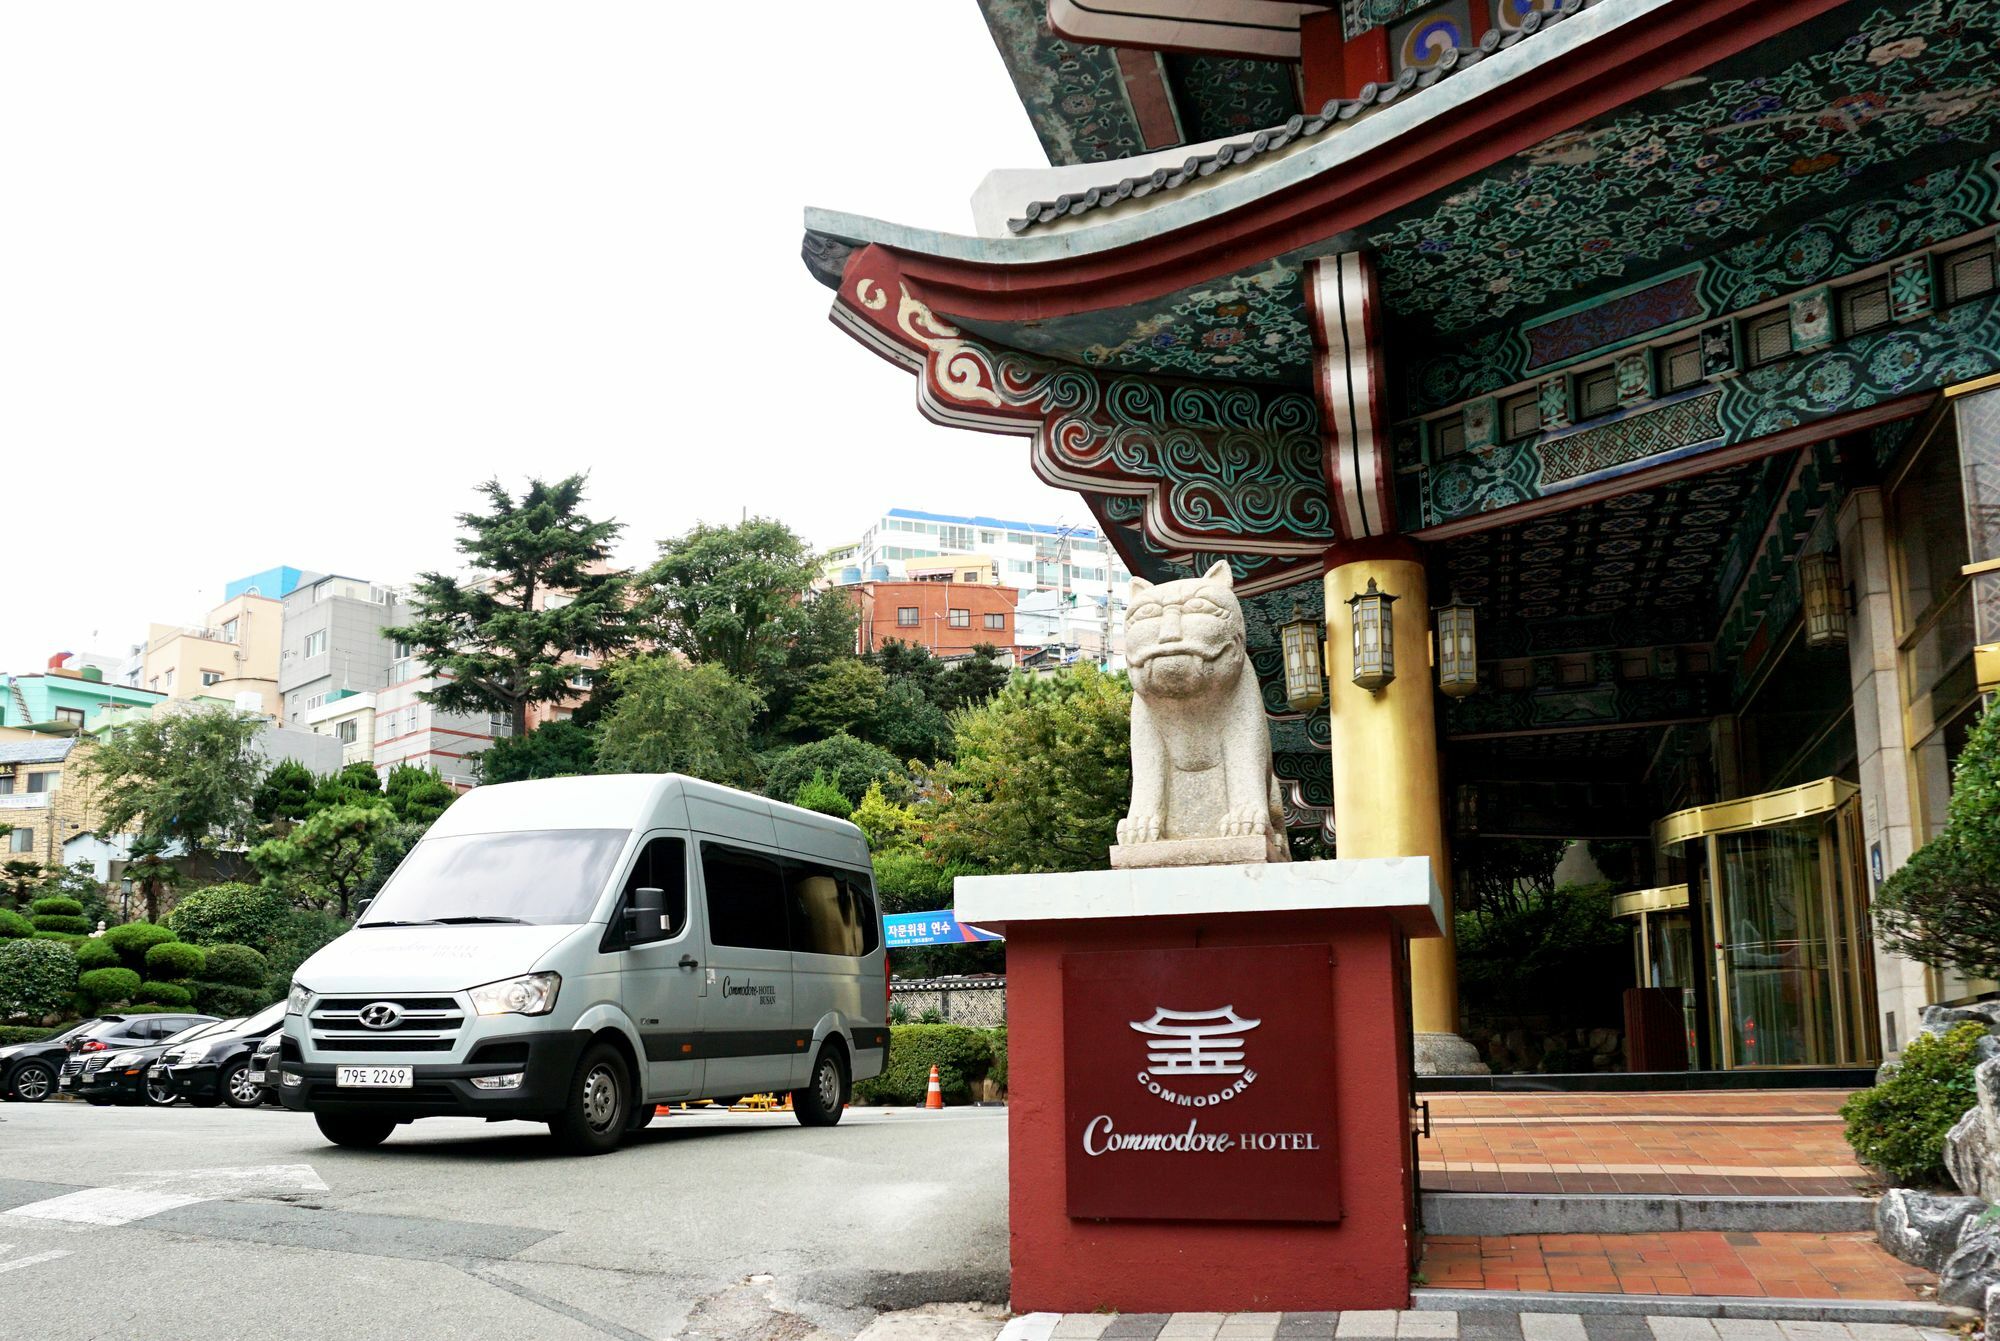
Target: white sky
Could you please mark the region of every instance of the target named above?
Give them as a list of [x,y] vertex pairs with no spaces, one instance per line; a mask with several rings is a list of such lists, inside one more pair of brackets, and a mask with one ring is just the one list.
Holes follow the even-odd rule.
[[55,650],[121,652],[153,623],[198,623],[228,580],[282,563],[393,582],[457,562],[452,521],[479,480],[590,471],[592,512],[626,522],[625,560],[644,563],[658,538],[748,510],[784,519],[822,546],[850,538],[887,505],[1083,522],[1082,502],[1033,479],[1022,440],[932,427],[916,413],[913,382],[827,323],[830,297],[798,260],[806,203],[970,232],[968,197],[987,168],[1045,162],[972,0],[875,0],[867,5],[399,0],[316,5],[257,3],[15,4],[0,9],[0,525],[8,578],[0,606],[0,670],[34,670]]

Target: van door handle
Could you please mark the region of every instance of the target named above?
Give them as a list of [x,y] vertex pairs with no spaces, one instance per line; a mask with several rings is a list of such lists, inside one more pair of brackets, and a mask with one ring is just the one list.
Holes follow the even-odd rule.
[[678,966],[683,969],[694,969],[699,967],[699,961],[690,955],[684,954],[678,962]]

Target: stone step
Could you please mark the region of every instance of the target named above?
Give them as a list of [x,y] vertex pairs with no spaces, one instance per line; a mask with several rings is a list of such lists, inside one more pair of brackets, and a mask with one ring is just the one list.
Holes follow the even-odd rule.
[[1459,1236],[1649,1233],[1689,1231],[1792,1232],[1869,1232],[1873,1229],[1874,1199],[1855,1196],[1829,1197],[1487,1193],[1427,1191],[1422,1194],[1422,1219],[1427,1234]]
[[1928,1301],[1913,1301],[1725,1296],[1635,1295],[1541,1291],[1468,1290],[1420,1287],[1412,1291],[1412,1310],[1465,1314],[1494,1313],[1749,1319],[1777,1319],[1842,1323],[1888,1323],[1947,1328],[1978,1320],[1975,1313]]

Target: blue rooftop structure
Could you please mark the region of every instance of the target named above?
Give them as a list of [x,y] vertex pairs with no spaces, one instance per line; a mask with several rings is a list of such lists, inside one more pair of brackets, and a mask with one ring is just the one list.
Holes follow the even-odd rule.
[[226,585],[223,600],[227,602],[247,593],[253,593],[269,598],[280,599],[298,587],[304,575],[303,570],[288,566],[278,566],[232,581]]

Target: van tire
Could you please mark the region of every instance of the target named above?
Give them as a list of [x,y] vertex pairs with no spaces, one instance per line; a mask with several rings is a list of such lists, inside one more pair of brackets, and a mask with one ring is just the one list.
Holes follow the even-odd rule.
[[850,1096],[851,1081],[844,1051],[838,1046],[830,1042],[822,1047],[816,1059],[808,1084],[792,1093],[793,1109],[799,1124],[810,1127],[829,1127],[838,1124]]
[[386,1140],[397,1124],[393,1119],[362,1114],[338,1114],[321,1112],[314,1115],[317,1126],[324,1138],[338,1146],[351,1149],[366,1149],[378,1146]]
[[575,1070],[562,1109],[548,1120],[551,1134],[561,1151],[577,1155],[596,1155],[610,1152],[619,1146],[630,1121],[633,1088],[622,1055],[608,1044],[598,1043],[586,1049]]

